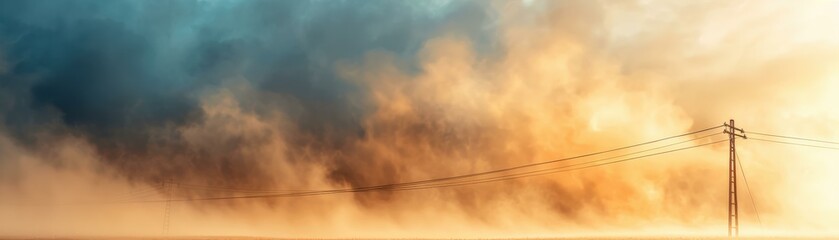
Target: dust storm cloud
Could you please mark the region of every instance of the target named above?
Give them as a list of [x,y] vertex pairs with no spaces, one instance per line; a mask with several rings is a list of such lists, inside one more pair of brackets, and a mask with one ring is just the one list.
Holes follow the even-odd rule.
[[[471,1],[394,2],[390,1],[107,1],[5,1],[0,4],[0,184],[2,235],[159,235],[166,207],[159,203],[67,206],[62,203],[109,201],[141,196],[145,199],[212,197],[226,194],[198,189],[165,189],[162,182],[244,189],[329,189],[370,186],[479,172],[588,153],[717,125],[732,117],[745,129],[837,140],[839,112],[833,111],[839,89],[839,33],[833,29],[839,7],[836,3],[727,2]],[[276,198],[177,203],[169,207],[172,235],[246,235],[296,237],[441,237],[548,236],[597,232],[654,234],[680,232],[716,234],[725,224],[727,146],[716,145],[642,160],[572,172],[470,186],[399,192],[372,192],[298,198]],[[838,195],[829,190],[839,164],[829,161],[831,152],[773,146],[746,140],[739,147],[763,220],[762,229],[752,217],[752,203],[741,200],[744,232],[830,231],[829,220],[839,216]]]

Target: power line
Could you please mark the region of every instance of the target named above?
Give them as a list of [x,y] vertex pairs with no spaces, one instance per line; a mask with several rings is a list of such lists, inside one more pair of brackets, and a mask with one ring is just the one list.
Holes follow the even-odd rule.
[[453,186],[461,186],[476,183],[492,182],[511,179],[549,174],[560,172],[566,172],[562,170],[570,168],[568,171],[588,168],[605,165],[657,155],[685,149],[713,144],[718,142],[714,142],[691,147],[677,149],[669,151],[645,155],[624,160],[620,160],[587,166],[584,165],[605,161],[626,157],[642,153],[660,149],[698,140],[719,134],[719,133],[712,134],[671,144],[661,146],[639,151],[600,159],[591,161],[544,169],[530,171],[481,179],[464,180],[457,182],[445,182],[441,183],[415,186],[399,187],[391,189],[383,189],[385,190],[392,191],[396,189],[424,189],[450,186],[447,184],[455,184]]
[[616,159],[629,156],[660,149],[684,143],[701,139],[719,134],[718,132],[710,135],[666,145],[630,153],[609,157],[591,161],[573,164],[551,168],[538,170],[534,170],[527,172],[513,174],[484,179],[467,180],[463,182],[474,181],[485,182],[485,180],[490,180],[499,179],[506,180],[521,177],[535,176],[560,172],[565,172],[560,170],[569,168],[578,167],[570,170],[575,170],[611,164],[646,157],[653,156],[676,151],[713,144],[718,142],[714,142],[690,147],[683,148],[636,157],[633,157],[628,159],[585,166],[585,165],[594,163]]
[[742,159],[739,157],[739,153],[736,153],[736,155],[741,172],[743,176],[744,182],[747,188],[747,191],[749,195],[755,213],[760,226],[763,226],[762,223],[759,212],[757,209],[755,202],[754,196],[751,191],[750,188],[742,163]]
[[834,144],[839,144],[839,142],[822,140],[815,139],[809,138],[798,137],[786,136],[774,134],[763,133],[747,131],[747,133],[755,135],[759,135],[773,137],[790,139],[807,141],[823,143]]
[[[714,134],[653,148],[587,162],[551,168],[492,177],[458,181],[452,181],[491,174],[506,173],[525,168],[578,159],[622,150],[695,134],[723,127],[720,125],[695,131],[613,149],[559,159],[482,172],[448,177],[409,182],[387,184],[354,188],[296,192],[285,192],[273,194],[215,197],[188,199],[147,200],[111,202],[110,204],[180,201],[218,200],[244,198],[258,198],[291,197],[321,195],[354,192],[363,192],[383,190],[388,191],[395,191],[446,187],[467,185],[541,175],[559,172],[570,171],[606,165],[683,150],[718,143],[719,141],[640,156],[609,162],[594,164],[593,163],[605,161],[659,149],[715,135]],[[109,204],[109,203],[88,203],[92,204]],[[593,164],[588,166],[585,164]]]
[[[423,189],[439,187],[445,187],[449,184],[455,184],[453,186],[458,186],[467,185],[473,183],[477,183],[492,182],[517,178],[536,176],[555,173],[582,169],[617,163],[640,158],[653,156],[686,149],[708,145],[724,141],[726,140],[719,141],[688,147],[661,152],[609,162],[586,166],[584,165],[625,157],[652,150],[654,150],[686,142],[686,141],[627,154],[619,155],[591,161],[557,167],[532,171],[481,179],[466,180],[458,182],[451,182],[434,184],[417,186],[412,186],[394,189],[386,189],[389,191],[405,189]],[[700,137],[700,138],[688,140],[691,141],[700,139],[705,137]]]
[[[719,143],[727,140],[722,140],[693,146],[680,148],[662,152],[658,152],[609,162],[601,163],[585,166],[585,165],[614,159],[671,146],[712,136],[718,133],[697,138],[635,152],[591,161],[569,165],[551,168],[500,176],[481,179],[475,179],[452,182],[448,182],[434,183],[436,179],[424,180],[422,184],[409,184],[419,182],[398,183],[364,187],[326,190],[299,192],[284,193],[257,195],[231,196],[185,199],[172,199],[171,201],[193,201],[216,200],[251,198],[274,198],[311,196],[358,192],[381,191],[398,191],[450,187],[468,185],[490,182],[494,182],[519,178],[543,175],[547,174],[577,170],[623,162],[662,154],[694,148]],[[142,201],[123,202],[118,203],[148,203],[169,201],[171,200],[140,200]],[[450,177],[444,179],[453,179],[460,176]]]
[[802,146],[818,148],[829,149],[835,150],[839,150],[839,148],[825,146],[815,145],[797,143],[781,141],[765,139],[756,138],[750,137],[749,140],[754,140],[768,142],[784,144]]
[[[664,154],[679,151],[710,145],[726,141],[728,140],[721,140],[712,142],[660,152],[622,159],[614,161],[585,166],[580,166],[580,164],[564,166],[558,168],[541,170],[513,175],[490,178],[486,179],[470,180],[452,183],[420,186],[410,186],[393,188],[393,184],[356,188],[351,188],[319,191],[278,194],[257,195],[218,197],[205,198],[183,199],[173,199],[170,201],[195,201],[218,200],[241,199],[266,198],[273,198],[296,197],[323,195],[356,192],[364,192],[377,190],[394,191],[414,190],[421,189],[460,186],[489,182],[493,182],[519,178],[543,175],[547,174],[577,170],[601,166]],[[137,201],[148,203],[155,202],[168,201],[170,200],[150,200],[146,201]],[[602,161],[606,159],[602,159],[582,164],[589,164],[593,162]]]
[[578,170],[607,165],[654,156],[694,148],[710,145],[726,141],[728,140],[720,140],[713,142],[687,147],[660,152],[614,161],[591,165],[585,166],[579,166],[581,165],[613,158],[608,158],[584,163],[565,166],[553,169],[547,169],[538,171],[531,174],[521,174],[497,177],[478,181],[472,182],[464,181],[464,184],[444,185],[432,185],[428,187],[416,188],[402,188],[408,190],[434,188],[439,187],[458,186],[467,185],[475,183],[494,182],[496,181],[535,176]]
[[[482,172],[446,177],[422,180],[418,181],[390,184],[378,185],[387,188],[393,188],[403,186],[419,185],[474,177],[493,174],[508,172],[526,168],[573,160],[584,158],[636,147],[655,143],[667,140],[705,132],[722,127],[724,125],[719,125],[695,131],[658,139],[645,142],[603,151],[546,161],[528,164]],[[188,187],[201,188],[208,190],[212,189],[225,190],[230,190],[231,192],[254,193],[270,193],[279,192],[286,193],[299,192],[294,190],[288,190],[268,189],[262,190],[229,188],[225,187],[209,186],[205,186],[190,184],[180,184]],[[671,146],[676,144],[671,144],[660,147],[646,150],[638,152],[622,155],[623,156],[640,153],[662,148],[667,146]],[[706,137],[711,136],[716,134],[711,134],[705,136],[676,143],[677,144],[692,141]]]

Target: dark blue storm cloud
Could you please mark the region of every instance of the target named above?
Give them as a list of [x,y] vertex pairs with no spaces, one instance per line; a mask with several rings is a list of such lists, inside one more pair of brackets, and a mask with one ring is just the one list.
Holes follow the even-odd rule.
[[[457,31],[481,43],[490,41],[486,36],[491,33],[484,27],[490,19],[484,2],[406,1],[144,1],[137,0],[93,1],[4,1],[0,2],[0,52],[4,65],[0,72],[0,112],[4,131],[25,145],[36,141],[36,131],[71,131],[87,138],[105,156],[118,149],[135,154],[139,158],[111,160],[118,168],[130,165],[148,153],[149,135],[159,129],[188,124],[202,117],[199,100],[200,93],[220,87],[229,79],[244,79],[257,89],[290,97],[296,100],[302,110],[290,114],[293,122],[309,136],[320,136],[323,129],[339,129],[344,134],[362,134],[358,117],[365,110],[347,103],[348,96],[358,90],[335,73],[336,61],[358,59],[371,50],[385,50],[409,62],[425,41],[443,31]],[[173,153],[179,147],[171,143]],[[233,170],[222,174],[240,174]]]

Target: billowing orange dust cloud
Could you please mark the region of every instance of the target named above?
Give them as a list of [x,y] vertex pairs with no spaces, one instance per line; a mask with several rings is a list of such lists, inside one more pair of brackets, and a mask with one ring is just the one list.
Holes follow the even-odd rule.
[[[271,173],[269,182],[250,183],[250,187],[281,189],[336,189],[444,177],[522,165],[618,147],[713,126],[733,118],[744,130],[825,139],[839,139],[839,32],[839,3],[826,1],[786,2],[719,1],[615,2],[583,1],[517,2],[492,2],[491,14],[497,17],[497,52],[480,52],[474,39],[448,30],[425,42],[417,57],[416,69],[387,51],[371,51],[362,59],[344,59],[333,68],[350,84],[361,89],[353,103],[368,111],[360,112],[364,133],[340,149],[307,137],[286,114],[299,108],[294,99],[262,92],[240,79],[227,80],[225,87],[202,94],[202,120],[171,130],[187,149],[214,154],[231,154]],[[222,235],[290,237],[537,237],[591,235],[725,235],[726,219],[728,146],[725,143],[601,167],[516,180],[449,188],[396,192],[353,193],[295,198],[172,203],[169,212],[169,235]],[[84,137],[68,133],[38,135],[44,144],[26,149],[4,134],[0,136],[0,157],[14,160],[0,171],[0,234],[47,236],[107,235],[161,235],[166,216],[166,203],[99,204],[81,205],[64,203],[119,200],[145,190],[146,199],[187,198],[201,195],[188,192],[146,191],[155,185],[130,179],[99,161],[102,157]],[[756,206],[740,192],[741,235],[803,234],[810,235],[836,235],[835,223],[839,213],[839,195],[833,185],[839,181],[837,151],[741,140],[737,143]],[[214,184],[184,171],[176,177],[179,183]],[[256,114],[252,107],[267,97],[274,100],[272,110]],[[162,153],[147,161],[179,161],[178,157]],[[721,134],[695,143],[727,138]],[[231,148],[229,141],[245,142]],[[755,217],[755,208],[760,212],[760,225]]]

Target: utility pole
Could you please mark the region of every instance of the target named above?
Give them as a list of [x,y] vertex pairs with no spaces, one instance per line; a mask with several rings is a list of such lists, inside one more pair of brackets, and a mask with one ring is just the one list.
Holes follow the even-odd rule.
[[735,141],[736,137],[746,138],[744,131],[740,128],[736,128],[734,120],[732,118],[728,123],[724,123],[725,128],[723,132],[729,135],[730,150],[729,153],[729,190],[728,199],[729,197],[728,206],[728,234],[729,238],[735,238],[739,237],[739,226],[738,207],[737,192],[736,169],[737,164],[736,159],[736,152]]

